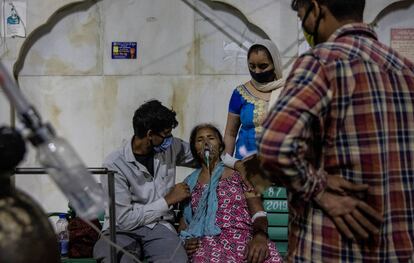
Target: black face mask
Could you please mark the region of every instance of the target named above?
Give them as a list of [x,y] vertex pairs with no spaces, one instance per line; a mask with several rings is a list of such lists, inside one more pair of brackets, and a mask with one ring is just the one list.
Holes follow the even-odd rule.
[[274,69],[272,69],[267,71],[259,73],[256,73],[250,70],[250,73],[253,79],[258,82],[261,83],[267,83],[273,81],[275,78],[275,74]]

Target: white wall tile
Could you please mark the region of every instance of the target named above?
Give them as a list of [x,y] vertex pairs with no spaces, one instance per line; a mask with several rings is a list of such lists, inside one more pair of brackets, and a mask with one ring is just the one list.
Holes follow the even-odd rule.
[[55,129],[58,135],[67,139],[74,147],[88,166],[95,166],[101,163],[103,151],[103,129],[106,119],[104,107],[105,96],[101,77],[22,77],[20,80],[22,91],[39,112],[45,122],[50,122]]
[[[164,75],[185,75],[193,73],[194,55],[194,14],[192,10],[180,0],[171,0],[167,1],[163,0],[139,1],[119,0],[115,1],[109,0],[104,0],[104,48],[105,52],[104,61],[104,69],[105,75],[155,75],[159,74]],[[111,43],[115,41],[137,42],[137,59],[129,60],[121,60],[111,59]]]
[[52,14],[62,7],[76,1],[72,0],[33,0],[31,1],[26,1],[27,5],[27,18],[28,22],[26,26],[29,33],[46,22]]
[[254,1],[246,0],[223,0],[217,1],[215,2],[223,2],[232,6],[239,10],[248,20],[250,22],[262,29],[269,37],[273,41],[277,44],[283,56],[288,57],[295,56],[297,53],[297,46],[296,44],[298,35],[297,24],[298,19],[296,14],[290,7],[290,1],[282,0],[258,0]]
[[24,76],[53,75],[59,76],[66,75],[102,75],[102,67],[101,37],[100,33],[101,20],[99,5],[94,5],[88,9],[73,13],[64,17],[52,28],[50,32],[39,39],[31,48],[28,52],[24,65],[20,75]]
[[366,0],[366,6],[364,12],[364,21],[368,23],[370,23],[374,21],[374,20],[381,11],[388,6],[392,5],[393,3],[400,2],[404,2],[401,0]]
[[387,45],[391,45],[390,41],[391,39],[391,28],[414,28],[414,20],[413,16],[414,12],[414,1],[412,1],[411,5],[407,6],[408,5],[401,5],[405,8],[398,9],[400,8],[394,8],[393,11],[384,16],[379,20],[375,29],[380,40]]
[[126,76],[122,77],[105,77],[104,85],[105,87],[105,104],[104,108],[106,119],[104,131],[105,131],[104,149],[105,155],[120,145],[123,139],[128,139],[133,135],[132,118],[135,111],[143,102],[153,99],[157,99],[166,106],[174,109],[177,113],[178,127],[173,131],[174,135],[187,140],[192,128],[197,124],[201,122],[211,122],[216,123],[221,130],[223,130],[227,116],[228,101],[232,91],[246,77],[234,76],[222,76],[218,77],[214,76],[193,77],[163,76],[149,76],[133,77]]

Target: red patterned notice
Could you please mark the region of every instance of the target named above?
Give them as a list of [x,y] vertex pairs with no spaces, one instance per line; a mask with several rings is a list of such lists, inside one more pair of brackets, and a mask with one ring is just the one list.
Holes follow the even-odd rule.
[[414,62],[414,28],[399,28],[397,29],[391,29],[391,47],[401,54],[409,59]]

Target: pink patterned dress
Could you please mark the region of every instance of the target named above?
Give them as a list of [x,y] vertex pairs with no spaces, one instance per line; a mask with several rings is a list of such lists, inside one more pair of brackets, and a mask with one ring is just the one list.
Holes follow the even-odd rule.
[[[218,207],[216,215],[216,223],[221,230],[220,235],[214,236],[206,236],[201,239],[201,247],[191,256],[191,262],[231,262],[233,263],[246,262],[245,253],[248,243],[252,238],[252,230],[251,217],[249,213],[246,200],[244,194],[246,188],[238,173],[235,173],[231,176],[220,180],[217,189]],[[191,206],[194,214],[203,191],[207,184],[202,185],[198,182],[193,190],[191,200]],[[283,262],[276,248],[274,242],[268,242],[269,252],[269,256],[265,262]]]

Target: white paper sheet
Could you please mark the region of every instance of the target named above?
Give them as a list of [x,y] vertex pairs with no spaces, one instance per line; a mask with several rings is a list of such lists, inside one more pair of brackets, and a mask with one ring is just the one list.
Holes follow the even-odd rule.
[[2,36],[11,37],[26,37],[26,19],[27,3],[24,1],[4,1],[3,4],[4,15],[3,20]]

